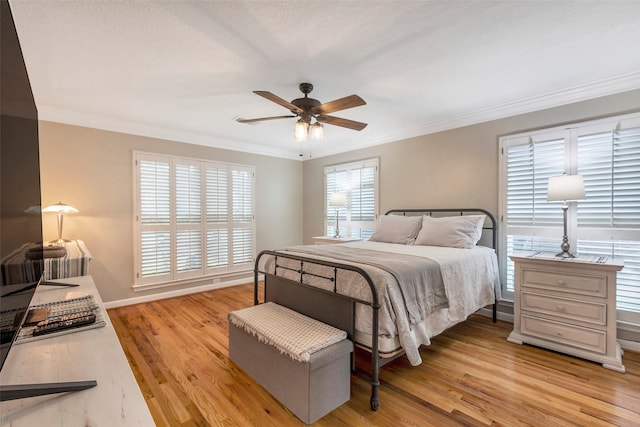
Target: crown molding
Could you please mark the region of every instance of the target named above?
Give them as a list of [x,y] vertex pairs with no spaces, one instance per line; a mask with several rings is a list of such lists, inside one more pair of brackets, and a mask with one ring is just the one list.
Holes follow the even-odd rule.
[[[365,141],[358,139],[345,140],[331,146],[315,145],[312,150],[313,159],[347,152],[475,124],[560,106],[632,90],[640,89],[640,72],[634,72],[598,81],[576,85],[564,89],[480,109],[466,113],[451,116],[396,130],[392,132],[368,135]],[[306,155],[301,156],[298,150],[280,149],[263,145],[251,144],[236,140],[221,139],[215,136],[112,118],[52,107],[45,105],[38,105],[38,114],[40,119],[55,122],[162,139],[189,143],[235,151],[302,161],[311,159]]]
[[488,107],[459,115],[455,115],[413,126],[404,128],[392,133],[371,135],[366,143],[356,141],[352,142],[346,141],[334,149],[318,150],[314,157],[321,157],[338,154],[368,147],[411,138],[457,128],[523,114],[597,98],[633,90],[640,89],[640,72],[634,72],[594,82],[572,86],[565,89]]
[[214,136],[176,129],[172,129],[125,120],[101,116],[42,105],[38,105],[38,119],[42,120],[109,131],[180,142],[190,143],[204,146],[260,155],[299,160],[299,153],[262,145],[251,144],[236,140],[221,139]]

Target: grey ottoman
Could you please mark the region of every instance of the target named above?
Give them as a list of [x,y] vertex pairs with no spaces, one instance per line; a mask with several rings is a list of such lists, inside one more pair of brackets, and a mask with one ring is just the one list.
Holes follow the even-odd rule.
[[345,332],[274,303],[269,302],[229,313],[229,357],[300,419],[310,425],[350,399],[350,355],[353,350],[353,344],[346,336]]

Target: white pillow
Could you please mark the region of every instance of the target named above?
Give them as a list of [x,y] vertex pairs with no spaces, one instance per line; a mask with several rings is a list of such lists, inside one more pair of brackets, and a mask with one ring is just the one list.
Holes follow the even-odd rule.
[[473,248],[481,238],[486,215],[467,215],[465,216],[456,216],[436,218],[429,216],[423,216],[422,227],[415,241],[415,245],[443,246],[457,248]]
[[377,227],[374,233],[369,239],[370,241],[392,243],[406,244],[410,245],[413,244],[422,224],[422,218],[417,216],[384,215],[379,217]]

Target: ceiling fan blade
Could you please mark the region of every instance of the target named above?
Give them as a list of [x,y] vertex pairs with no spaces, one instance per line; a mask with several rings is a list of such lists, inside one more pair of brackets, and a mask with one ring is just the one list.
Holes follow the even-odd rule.
[[254,122],[273,120],[287,118],[298,117],[294,115],[286,115],[284,116],[276,116],[257,118],[251,119],[237,118],[236,121],[242,123],[256,123]]
[[328,124],[332,125],[339,126],[359,131],[363,129],[368,125],[365,123],[359,122],[347,119],[330,116],[324,116],[322,115],[317,117],[317,121]]
[[352,95],[332,101],[331,101],[312,108],[311,111],[314,114],[324,114],[331,113],[342,110],[359,106],[367,104],[364,100],[357,95]]
[[300,114],[303,112],[300,108],[293,104],[267,91],[252,91],[256,94],[263,97],[284,107],[296,114]]

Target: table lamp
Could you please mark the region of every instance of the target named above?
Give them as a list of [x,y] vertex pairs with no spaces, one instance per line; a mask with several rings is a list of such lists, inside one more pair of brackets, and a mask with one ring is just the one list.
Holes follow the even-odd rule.
[[346,206],[346,200],[345,193],[333,193],[330,197],[329,205],[336,208],[336,227],[335,231],[334,238],[340,238],[339,223],[339,208]]
[[584,181],[582,175],[568,175],[564,174],[560,176],[550,177],[548,183],[548,188],[547,201],[563,201],[563,221],[564,231],[563,240],[561,246],[561,252],[555,255],[558,257],[565,258],[574,258],[576,255],[569,253],[570,247],[567,232],[567,218],[568,202],[581,200],[585,199],[585,194]]
[[63,224],[63,213],[76,213],[79,211],[77,209],[60,201],[57,204],[51,205],[44,208],[41,212],[50,213],[57,213],[58,237],[57,241],[52,242],[59,246],[64,246],[64,242],[69,240],[65,240],[62,238]]

